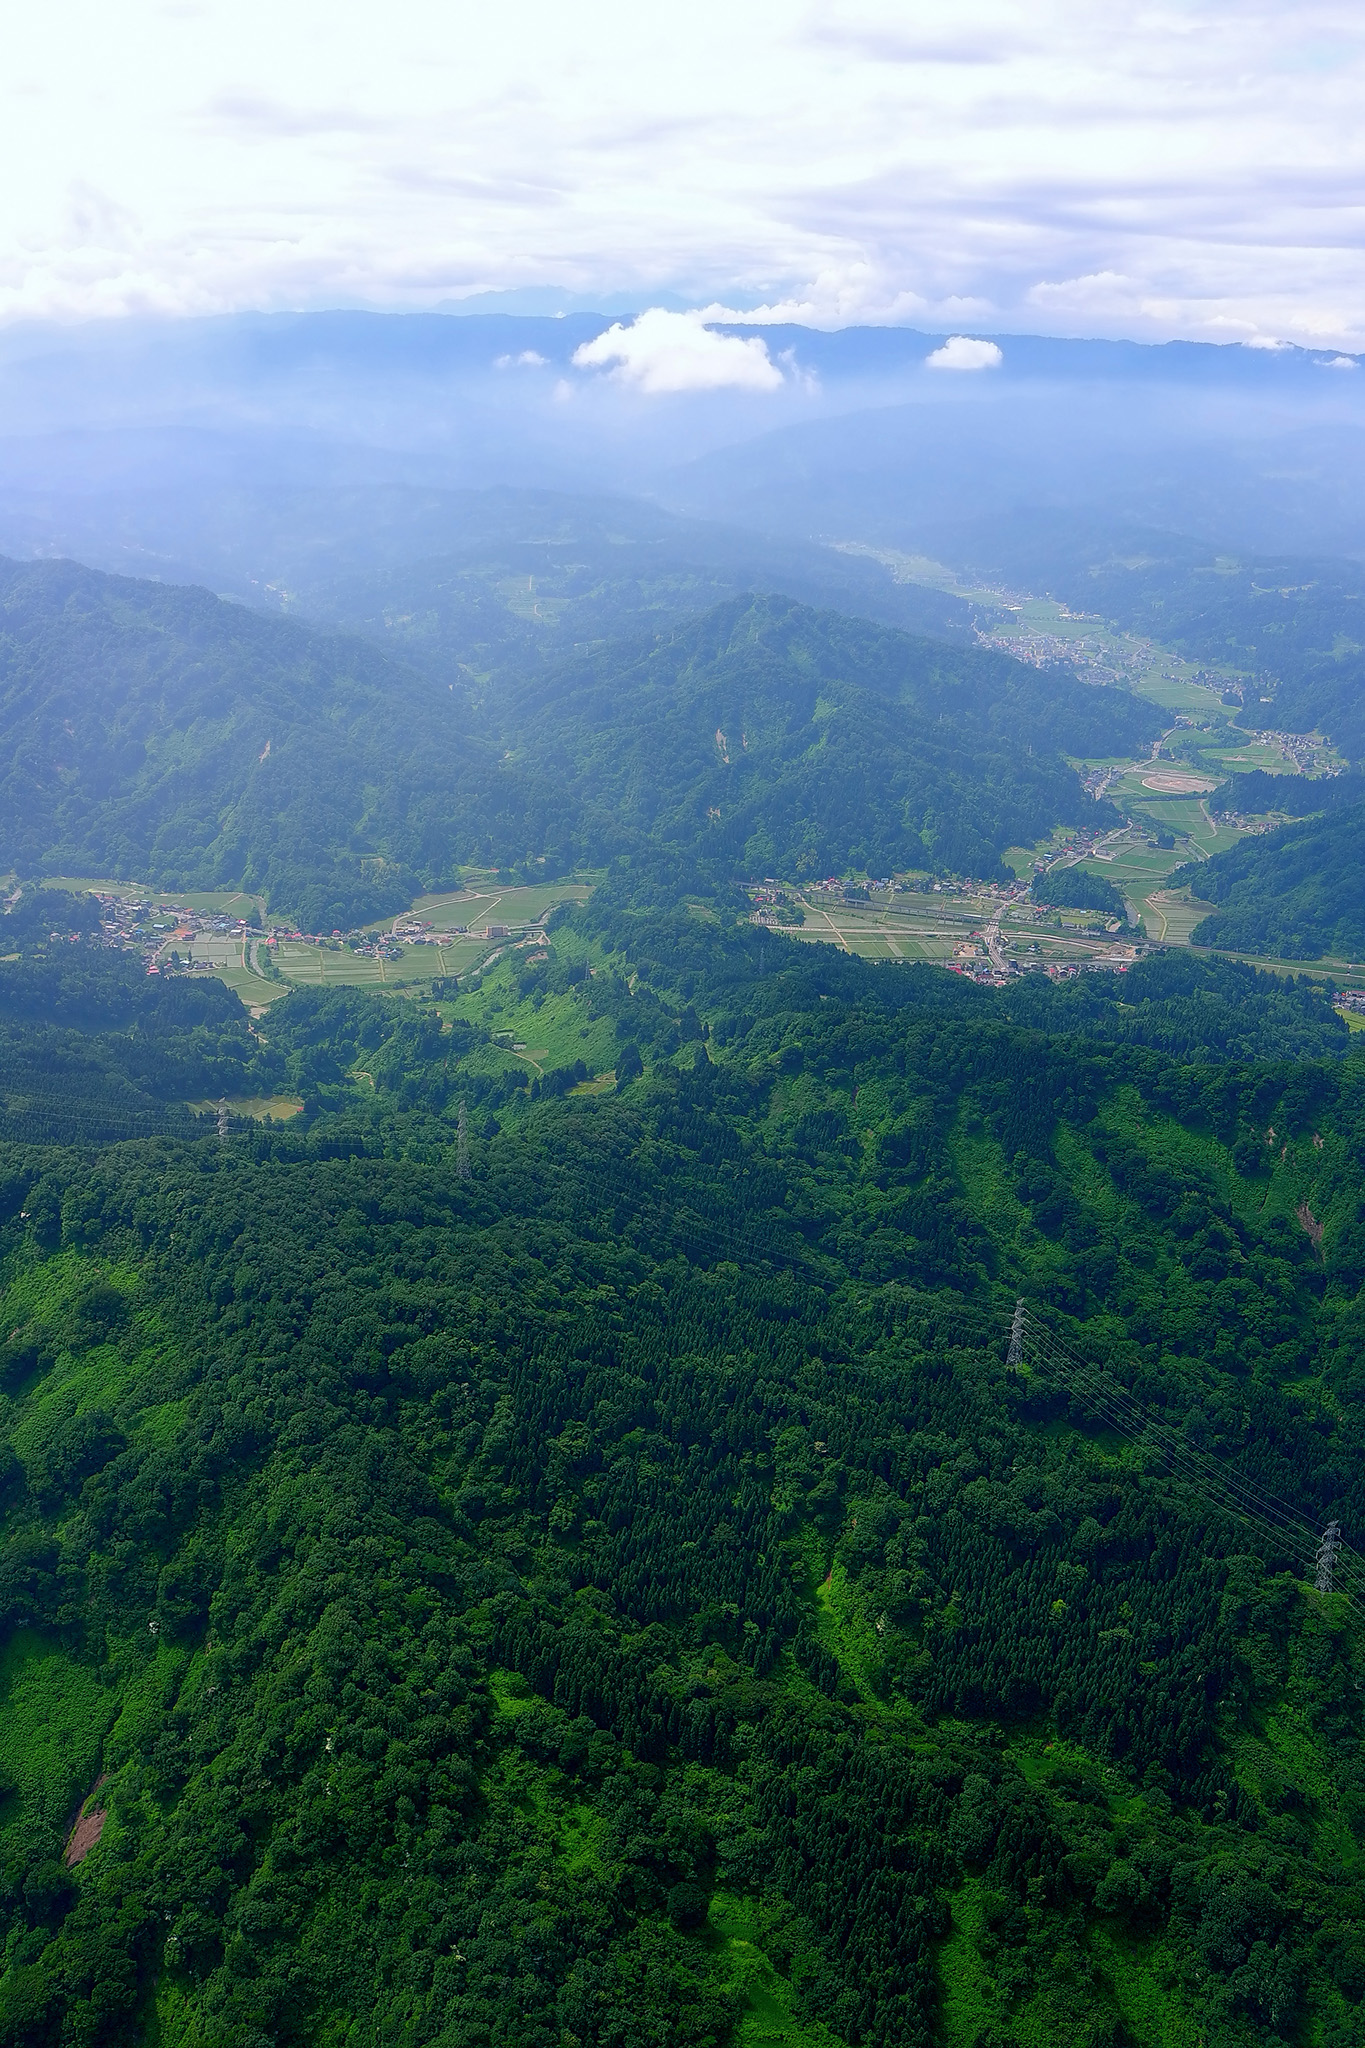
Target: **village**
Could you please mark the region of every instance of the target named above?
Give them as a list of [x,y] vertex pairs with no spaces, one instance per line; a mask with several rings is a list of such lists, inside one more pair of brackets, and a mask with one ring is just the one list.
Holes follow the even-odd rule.
[[154,902],[145,898],[95,892],[101,907],[101,928],[105,945],[142,954],[150,971],[217,972],[227,949],[250,948],[259,962],[261,948],[271,955],[283,944],[348,952],[360,958],[399,960],[407,947],[419,946],[442,947],[464,940],[496,940],[518,935],[532,927],[487,920],[466,923],[450,920],[442,926],[411,915],[400,916],[389,926],[311,933],[285,923],[262,923],[258,905],[250,917],[230,917],[220,910]]

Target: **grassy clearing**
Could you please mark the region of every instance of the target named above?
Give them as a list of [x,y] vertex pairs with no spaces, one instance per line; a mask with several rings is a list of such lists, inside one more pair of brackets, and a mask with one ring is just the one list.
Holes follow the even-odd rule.
[[489,1675],[489,1690],[498,1714],[515,1715],[525,1711],[533,1704],[535,1698],[524,1678],[518,1673],[504,1669],[497,1669]]
[[762,1911],[753,1901],[732,1893],[717,1892],[710,1903],[707,1926],[710,1947],[729,1977],[729,1988],[743,2000],[737,2036],[741,2048],[842,2048],[837,2037],[820,2022],[798,2019],[794,1988],[771,1962],[763,1944],[766,1931]]
[[843,1565],[836,1559],[817,1589],[817,1635],[837,1659],[841,1673],[856,1690],[864,1704],[878,1704],[877,1681],[882,1665],[879,1637],[855,1587],[849,1582]]
[[462,1016],[492,1034],[497,1042],[497,1064],[505,1067],[509,1056],[525,1069],[537,1072],[573,1064],[582,1059],[595,1079],[614,1070],[619,1047],[613,1026],[608,1018],[588,1019],[585,1006],[573,991],[522,999],[516,985],[517,962],[503,961],[473,989],[441,1008],[443,1015]]
[[1160,1943],[1128,1937],[1103,1924],[1090,1929],[1072,1980],[1053,1980],[1035,1989],[1027,1971],[1017,1974],[1011,1944],[992,1941],[991,1915],[1002,1903],[980,1879],[968,1877],[951,1900],[952,1928],[939,1950],[942,2037],[947,2048],[970,2048],[996,2031],[1022,2048],[1059,2048],[1059,2044],[1104,2038],[1104,2022],[1122,2021],[1123,2037],[1149,2048],[1201,2048],[1204,2030],[1182,2011],[1175,1960]]
[[11,1410],[19,1419],[10,1423],[10,1442],[26,1467],[38,1456],[55,1427],[93,1406],[112,1407],[146,1371],[146,1355],[138,1356],[123,1344],[97,1343],[78,1353],[63,1346],[62,1338],[74,1301],[94,1279],[131,1298],[136,1288],[135,1277],[127,1270],[107,1265],[99,1266],[79,1253],[60,1253],[39,1266],[22,1269],[0,1296],[0,1324],[7,1330],[37,1323],[53,1334],[54,1363],[15,1395]]
[[0,1835],[24,1821],[38,1820],[64,1830],[95,1782],[104,1738],[115,1717],[116,1699],[89,1668],[78,1663],[37,1630],[20,1629],[11,1638],[0,1657],[0,1775],[7,1795],[0,1806]]
[[[301,1098],[284,1095],[227,1098],[225,1105],[230,1115],[260,1120],[270,1118],[276,1121],[285,1120],[301,1112],[303,1105]],[[200,1113],[214,1113],[221,1107],[218,1101],[188,1101],[187,1108]]]
[[[1206,1176],[1222,1200],[1248,1225],[1277,1214],[1293,1220],[1298,1204],[1304,1200],[1322,1166],[1322,1157],[1307,1139],[1290,1145],[1267,1144],[1266,1156],[1271,1169],[1269,1177],[1240,1175],[1232,1164],[1232,1156],[1211,1133],[1186,1126],[1173,1117],[1155,1116],[1134,1090],[1121,1090],[1107,1103],[1096,1121],[1096,1130],[1126,1137],[1157,1163],[1167,1162],[1176,1169],[1191,1168]],[[1109,1186],[1109,1176],[1095,1162],[1091,1173]],[[1111,1199],[1121,1207],[1122,1199],[1114,1189]]]
[[998,2017],[994,1986],[977,1946],[984,1924],[984,1909],[980,1897],[982,1886],[978,1880],[967,1879],[951,1900],[952,1928],[940,1946],[938,1957],[942,2032],[947,2048],[973,2048],[980,2034]]

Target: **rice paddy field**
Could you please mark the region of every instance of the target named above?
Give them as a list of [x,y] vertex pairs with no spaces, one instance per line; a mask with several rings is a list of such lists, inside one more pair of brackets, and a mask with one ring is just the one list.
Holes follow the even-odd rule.
[[490,883],[457,891],[418,897],[407,915],[443,928],[448,916],[450,923],[471,926],[492,920],[513,926],[534,922],[561,902],[585,902],[592,891],[592,881],[576,880],[500,888]]
[[282,939],[274,950],[275,964],[286,985],[368,987],[414,992],[429,989],[435,979],[459,977],[499,954],[510,941],[495,928],[505,925],[513,941],[560,903],[586,902],[593,884],[582,880],[519,886],[490,885],[428,895],[416,899],[409,911],[367,928],[371,938],[423,924],[434,928],[415,941],[396,938],[397,959],[356,953],[338,941],[319,943]]
[[415,945],[401,947],[398,960],[354,953],[335,941],[331,946],[282,939],[274,950],[276,966],[288,985],[386,988],[396,990],[430,986],[434,978],[464,973],[489,953],[489,944],[482,939],[460,938],[443,945]]
[[[486,934],[488,925],[507,925],[514,938],[561,902],[584,902],[592,891],[592,878],[506,887],[477,874],[469,887],[420,897],[408,911],[368,927],[371,940],[400,927],[433,926],[433,931],[412,942],[399,937],[389,949],[397,958],[355,952],[339,941],[281,940],[271,948],[260,935],[201,931],[178,939],[169,928],[159,957],[169,960],[172,953],[227,983],[256,1016],[297,986],[370,987],[414,994],[429,991],[435,979],[458,977],[501,954],[509,939]],[[251,918],[269,922],[263,899],[237,891],[162,891],[122,878],[52,877],[47,884],[84,892],[111,894],[167,911],[182,910],[233,920]]]

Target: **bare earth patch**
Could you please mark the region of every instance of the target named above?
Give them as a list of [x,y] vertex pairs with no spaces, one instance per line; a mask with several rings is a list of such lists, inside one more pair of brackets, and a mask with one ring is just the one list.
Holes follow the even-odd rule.
[[76,1867],[99,1841],[107,1818],[106,1812],[101,1808],[81,1814],[69,1836],[64,1854],[64,1862],[68,1868]]

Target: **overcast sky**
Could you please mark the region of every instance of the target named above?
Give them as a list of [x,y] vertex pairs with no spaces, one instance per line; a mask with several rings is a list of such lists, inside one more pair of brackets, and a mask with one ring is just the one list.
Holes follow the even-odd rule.
[[684,6],[608,0],[164,0],[48,0],[9,16],[0,97],[0,318],[353,305],[417,308],[479,291],[535,286],[731,307],[769,305],[816,325],[889,320],[952,332],[1019,331],[1365,345],[1365,8],[1316,0],[1146,4],[1141,0],[913,0],[805,6],[782,0],[691,0]]

